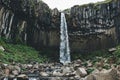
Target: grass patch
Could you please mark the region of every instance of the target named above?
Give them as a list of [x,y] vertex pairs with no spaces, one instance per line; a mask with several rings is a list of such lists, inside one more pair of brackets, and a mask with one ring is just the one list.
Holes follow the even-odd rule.
[[34,48],[26,46],[27,45],[18,44],[14,44],[6,43],[6,41],[5,40],[1,38],[0,41],[0,45],[4,47],[5,49],[5,51],[0,51],[0,60],[5,63],[9,63],[14,61],[15,62],[19,63],[23,63],[38,62],[40,63],[48,61],[48,58],[47,57],[40,54],[40,52],[35,50]]
[[73,60],[80,59],[84,61],[89,60],[93,60],[97,58],[95,57],[104,57],[105,58],[111,56],[111,54],[109,54],[107,50],[97,50],[99,51],[94,51],[89,53],[75,54],[73,54]]
[[101,1],[94,4],[94,6],[101,5],[99,4],[104,4],[112,2],[112,0],[104,0],[106,1]]

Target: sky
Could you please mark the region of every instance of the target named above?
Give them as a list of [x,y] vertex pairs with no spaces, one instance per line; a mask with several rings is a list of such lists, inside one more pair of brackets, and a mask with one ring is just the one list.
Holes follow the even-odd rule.
[[58,8],[59,10],[63,10],[71,7],[75,5],[80,5],[90,3],[94,3],[100,1],[105,1],[103,0],[43,0],[44,2],[48,4],[48,5],[51,9]]

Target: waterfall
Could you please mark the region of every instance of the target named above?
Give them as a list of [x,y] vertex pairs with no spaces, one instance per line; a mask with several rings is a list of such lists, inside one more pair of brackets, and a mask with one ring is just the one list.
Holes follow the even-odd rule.
[[61,20],[60,33],[61,33],[60,40],[61,38],[60,47],[60,62],[64,64],[69,63],[71,62],[70,53],[69,43],[68,36],[67,25],[65,15],[64,13],[61,13]]

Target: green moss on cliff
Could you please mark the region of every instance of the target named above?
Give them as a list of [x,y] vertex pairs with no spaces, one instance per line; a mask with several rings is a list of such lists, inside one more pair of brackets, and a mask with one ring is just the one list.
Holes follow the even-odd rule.
[[101,4],[105,4],[113,1],[111,0],[107,0],[99,2],[98,2],[93,5],[96,6]]
[[6,63],[15,62],[22,63],[37,62],[41,62],[39,63],[44,62],[48,60],[47,57],[43,56],[37,51],[33,48],[31,47],[25,46],[27,45],[17,44],[16,45],[12,44],[6,43],[6,41],[0,38],[0,46],[3,46],[5,49],[5,51],[1,51],[0,49],[0,60]]

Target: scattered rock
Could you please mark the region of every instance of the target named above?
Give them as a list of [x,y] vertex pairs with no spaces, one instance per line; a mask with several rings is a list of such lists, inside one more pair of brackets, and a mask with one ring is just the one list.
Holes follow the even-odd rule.
[[16,76],[20,73],[19,72],[18,70],[14,70],[13,72],[12,70],[12,74]]
[[[54,80],[66,80],[68,78],[69,78],[68,80],[117,80],[117,78],[120,78],[120,66],[115,67],[111,67],[108,63],[105,62],[105,65],[104,63],[104,58],[102,63],[102,60],[98,62],[98,67],[95,66],[97,65],[91,64],[93,63],[89,60],[90,61],[86,61],[88,65],[90,62],[90,65],[82,66],[83,67],[77,66],[77,68],[75,69],[76,66],[75,66],[73,62],[73,64],[64,65],[54,64],[49,64],[51,63],[45,64],[13,64],[9,65],[7,64],[3,64],[1,63],[0,67],[0,78],[7,77],[13,78],[17,76],[18,79],[19,77],[19,80],[28,80],[28,76],[31,77],[27,74],[35,74],[34,77],[37,74],[43,77],[57,77],[54,79],[52,78],[51,80],[53,79]],[[102,68],[106,65],[109,66],[110,66],[110,69],[109,70]],[[85,62],[80,62],[80,64],[84,63]],[[77,63],[77,62],[75,62],[76,65]],[[115,65],[113,64],[111,64],[111,65]],[[79,59],[78,61],[79,64]],[[3,65],[4,67],[1,66]],[[3,70],[3,73],[1,73],[2,72]],[[28,75],[25,75],[26,74]],[[67,78],[64,78],[65,77]]]
[[104,70],[95,72],[87,77],[87,80],[117,80],[117,71],[114,69],[107,70],[103,69]]
[[76,74],[82,77],[85,77],[87,74],[86,70],[84,69],[86,68],[78,68],[76,72]]
[[9,78],[13,78],[11,79],[15,78],[15,75],[9,75]]
[[93,65],[91,61],[87,61],[87,67],[92,67]]
[[10,74],[10,69],[7,68],[4,70],[5,76],[9,76]]
[[81,77],[79,75],[75,75],[77,76],[74,76],[75,80],[79,80]]
[[86,80],[96,80],[94,76],[95,75],[91,75],[87,76]]
[[19,74],[21,72],[21,68],[18,66],[14,66],[14,69],[18,71]]
[[53,76],[63,76],[63,74],[56,70],[54,71],[53,72]]
[[17,78],[28,79],[28,76],[24,74],[21,74],[17,76]]
[[118,49],[114,48],[111,48],[108,50],[111,54],[112,53]]
[[34,66],[30,64],[29,65],[28,63],[27,68],[32,68]]
[[79,58],[76,62],[75,60],[73,64],[75,69],[79,67],[81,67],[82,62]]
[[39,64],[36,64],[32,67],[35,69],[39,69]]
[[0,50],[2,51],[6,51],[5,50],[3,46],[0,46]]
[[40,72],[40,75],[46,77],[47,77],[49,76],[50,75],[45,72]]
[[67,75],[65,74],[72,72],[72,68],[69,67],[65,67],[63,70],[63,75]]

